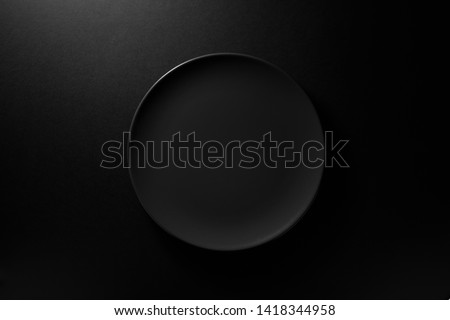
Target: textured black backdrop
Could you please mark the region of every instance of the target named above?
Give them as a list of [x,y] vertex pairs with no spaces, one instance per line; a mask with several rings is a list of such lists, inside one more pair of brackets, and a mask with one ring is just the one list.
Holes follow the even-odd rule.
[[[448,298],[450,294],[449,220],[443,206],[443,189],[433,188],[440,169],[428,157],[433,146],[428,139],[435,136],[434,126],[429,124],[431,110],[422,101],[419,78],[423,12],[416,12],[407,2],[397,1],[383,7],[370,1],[180,1],[1,0],[0,8],[0,111],[2,178],[0,265],[0,298],[113,298],[117,299],[240,298],[339,299],[354,298]],[[193,247],[171,237],[155,225],[143,210],[133,191],[127,171],[122,169],[108,171],[99,167],[102,143],[110,139],[120,139],[121,132],[128,129],[137,105],[150,86],[169,69],[188,59],[213,52],[235,52],[253,55],[274,63],[292,75],[310,96],[320,115],[324,129],[335,131],[337,138],[351,139],[346,155],[352,168],[326,170],[318,197],[305,218],[283,237],[257,248],[238,252],[214,252]]]

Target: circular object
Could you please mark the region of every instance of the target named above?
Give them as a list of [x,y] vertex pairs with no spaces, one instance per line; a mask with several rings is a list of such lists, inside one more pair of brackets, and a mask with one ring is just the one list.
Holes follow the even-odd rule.
[[[313,169],[302,164],[296,167],[295,155],[307,140],[323,143],[323,134],[318,116],[312,104],[300,86],[285,73],[273,65],[257,58],[239,54],[212,54],[187,61],[168,72],[148,91],[135,114],[131,127],[130,159],[135,152],[138,159],[130,167],[131,180],[141,204],[154,221],[169,233],[184,241],[200,247],[218,250],[235,250],[253,247],[275,238],[285,232],[297,222],[310,206],[319,186],[323,170],[322,166]],[[147,145],[146,164],[143,168],[137,165],[140,155],[133,140]],[[170,163],[162,168],[155,168],[157,161],[171,156]],[[177,136],[177,140],[185,141],[184,148],[172,149]],[[268,137],[279,144],[276,148],[269,148],[267,143]],[[323,151],[316,146],[316,160],[323,157]],[[148,159],[153,159],[155,165],[149,166]],[[290,159],[289,168],[283,154]],[[194,135],[196,142],[189,141]],[[200,158],[201,166],[197,166]]]

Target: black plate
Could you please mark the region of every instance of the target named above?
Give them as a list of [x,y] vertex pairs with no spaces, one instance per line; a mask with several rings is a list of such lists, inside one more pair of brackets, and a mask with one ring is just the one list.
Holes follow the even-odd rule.
[[[224,145],[233,140],[245,141],[252,140],[260,141],[264,134],[271,133],[272,139],[278,141],[293,141],[297,149],[305,142],[312,140],[323,142],[323,132],[314,107],[300,86],[283,71],[269,63],[253,57],[235,54],[213,54],[190,60],[173,69],[161,78],[149,91],[139,106],[131,125],[131,138],[142,142],[155,141],[156,146],[179,132],[182,139],[194,132],[198,141],[204,142],[210,140],[219,141]],[[323,168],[309,169],[302,165],[296,168],[286,168],[280,164],[277,168],[269,168],[262,160],[260,165],[252,169],[239,168],[236,164],[243,158],[238,155],[233,158],[233,168],[179,168],[173,165],[163,169],[139,168],[132,162],[130,173],[135,190],[142,205],[155,222],[171,234],[191,244],[206,248],[220,250],[234,250],[247,248],[264,243],[284,233],[302,217],[312,202],[320,184]],[[159,146],[155,152],[160,157]]]

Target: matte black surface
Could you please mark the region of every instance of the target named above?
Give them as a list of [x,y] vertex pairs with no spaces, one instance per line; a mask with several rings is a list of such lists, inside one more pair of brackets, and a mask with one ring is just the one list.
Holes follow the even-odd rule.
[[[144,144],[148,141],[156,141],[157,159],[161,159],[161,141],[170,141],[174,133],[180,133],[183,141],[188,134],[194,133],[197,140],[204,142],[212,140],[220,142],[224,148],[231,141],[261,141],[268,132],[274,141],[292,141],[299,152],[304,143],[313,140],[324,144],[323,134],[318,117],[309,99],[301,88],[285,73],[269,63],[247,56],[232,54],[215,54],[188,61],[168,73],[153,86],[138,109],[132,125],[131,138]],[[189,243],[206,248],[220,250],[234,250],[252,247],[270,240],[286,231],[302,216],[310,205],[317,191],[323,171],[323,166],[314,169],[301,165],[296,168],[286,168],[284,163],[270,163],[262,158],[256,168],[248,169],[238,166],[242,158],[234,151],[233,162],[217,168],[178,168],[171,161],[165,169],[139,168],[137,157],[133,157],[131,175],[136,192],[143,206],[152,218],[168,232]],[[314,154],[324,160],[324,151]],[[229,157],[231,152],[223,150]],[[182,158],[187,159],[187,155],[183,153]],[[268,165],[277,166],[271,169]]]
[[[427,3],[419,3],[416,9],[409,1],[334,1],[330,0],[292,1],[174,1],[2,0],[0,5],[0,145],[2,166],[0,224],[0,298],[90,298],[141,299],[174,298],[327,299],[364,298],[389,299],[450,298],[449,220],[446,181],[442,174],[447,161],[440,151],[448,145],[438,120],[448,121],[440,113],[448,101],[438,94],[447,92],[437,60],[440,43],[446,45],[444,29],[434,25],[436,7]],[[324,130],[334,130],[338,138],[351,139],[346,152],[350,170],[325,170],[318,195],[307,214],[285,235],[256,248],[233,252],[215,252],[194,247],[169,236],[150,219],[140,204],[131,185],[128,171],[100,169],[101,145],[109,139],[121,140],[121,132],[128,130],[137,105],[150,86],[172,67],[192,58],[214,52],[238,52],[260,57],[275,64],[287,72],[304,88],[318,112]]]

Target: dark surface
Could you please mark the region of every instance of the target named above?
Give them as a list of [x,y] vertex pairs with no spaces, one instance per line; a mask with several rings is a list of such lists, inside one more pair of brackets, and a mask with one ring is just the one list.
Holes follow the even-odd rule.
[[[370,1],[194,1],[33,1],[5,0],[0,2],[0,108],[2,175],[2,190],[0,266],[0,298],[108,298],[123,299],[177,298],[288,298],[292,299],[361,298],[448,298],[450,294],[449,218],[444,206],[444,186],[440,187],[440,158],[435,157],[438,136],[435,105],[443,105],[436,97],[437,87],[429,94],[422,86],[433,78],[419,76],[419,72],[429,68],[435,53],[429,39],[437,30],[427,30],[425,3],[417,11],[406,2],[395,1],[386,6]],[[151,85],[173,66],[192,58],[214,52],[235,52],[253,55],[274,63],[287,72],[303,87],[318,111],[324,130],[334,130],[338,139],[350,139],[346,155],[351,168],[325,170],[319,193],[311,209],[292,230],[274,241],[253,249],[236,252],[213,252],[188,245],[168,235],[148,217],[134,193],[127,170],[107,170],[99,168],[102,143],[110,139],[120,139],[122,131],[128,130],[133,115],[142,97]]]
[[[136,149],[129,153],[132,161],[130,172],[134,187],[142,205],[150,216],[169,233],[187,242],[203,248],[219,250],[234,250],[245,249],[262,244],[284,233],[302,217],[311,204],[318,189],[324,167],[308,168],[306,163],[295,168],[287,168],[283,162],[275,163],[276,168],[269,168],[274,165],[260,150],[260,165],[251,169],[240,167],[240,161],[249,159],[241,157],[240,152],[234,151],[231,159],[231,152],[225,149],[229,141],[260,141],[269,132],[273,141],[291,141],[299,153],[304,142],[315,141],[325,145],[321,126],[315,110],[306,94],[290,77],[273,65],[252,57],[233,54],[216,54],[201,57],[182,64],[158,81],[147,94],[133,120],[131,138],[144,144],[148,141],[156,141],[156,158],[150,152],[152,159],[161,159],[161,141],[170,141],[175,133],[180,133],[181,140],[187,140],[187,135],[192,133],[200,143],[213,140],[225,147],[220,153],[228,155],[230,162],[213,169],[205,167],[195,168],[191,166],[169,162],[169,167],[159,170],[137,163],[144,158],[138,155]],[[199,151],[191,148],[189,152],[198,159],[205,159]],[[184,149],[179,159],[193,158]],[[277,160],[276,153],[266,151],[273,159]],[[311,160],[318,156],[317,151],[311,153]],[[324,160],[324,152],[320,151],[320,158]],[[293,151],[283,150],[291,156]]]

